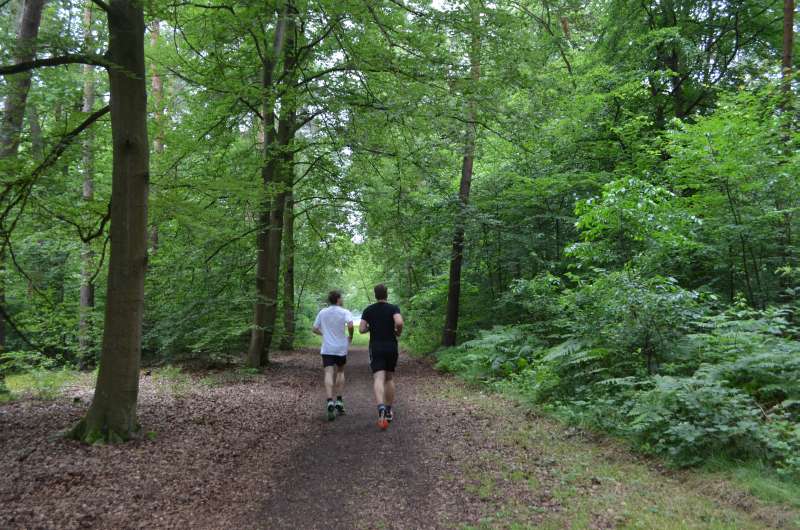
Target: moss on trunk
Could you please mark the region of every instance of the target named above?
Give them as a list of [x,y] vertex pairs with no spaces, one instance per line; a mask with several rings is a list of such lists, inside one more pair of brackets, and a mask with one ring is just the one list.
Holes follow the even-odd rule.
[[126,442],[141,432],[141,427],[136,420],[135,414],[131,417],[125,418],[115,415],[95,413],[90,409],[89,413],[75,425],[64,434],[67,438],[90,444],[108,443],[113,444]]

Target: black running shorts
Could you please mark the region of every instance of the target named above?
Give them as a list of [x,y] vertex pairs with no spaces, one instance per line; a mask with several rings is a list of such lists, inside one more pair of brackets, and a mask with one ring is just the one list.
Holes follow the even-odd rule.
[[345,365],[347,357],[345,356],[334,355],[330,355],[322,354],[323,367],[334,366],[338,366],[340,367]]
[[370,359],[370,367],[373,373],[380,371],[394,372],[398,359],[398,352],[396,347],[392,348],[373,348],[371,345],[369,349]]

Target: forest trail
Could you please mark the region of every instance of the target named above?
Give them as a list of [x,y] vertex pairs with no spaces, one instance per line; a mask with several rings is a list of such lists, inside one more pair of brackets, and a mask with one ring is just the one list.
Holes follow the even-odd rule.
[[452,377],[435,372],[428,361],[402,357],[398,370],[397,419],[387,432],[377,430],[366,351],[351,352],[345,396],[348,414],[329,423],[325,418],[319,355],[311,349],[274,355],[274,363],[262,376],[233,371],[207,371],[187,374],[166,369],[141,378],[140,417],[147,436],[123,446],[84,446],[52,435],[79,418],[92,389],[91,381],[70,388],[54,401],[21,400],[0,407],[0,528],[250,528],[254,529],[447,528],[729,528],[796,527],[798,514],[760,503],[723,482],[691,473],[666,471],[607,440],[561,426],[501,397],[481,393]]
[[448,487],[444,478],[452,448],[444,448],[438,443],[443,433],[458,428],[458,420],[453,417],[454,412],[436,404],[424,391],[431,370],[423,364],[405,359],[398,368],[398,398],[395,407],[397,418],[387,431],[380,431],[376,425],[376,413],[367,350],[362,348],[350,351],[346,371],[348,379],[344,396],[347,414],[330,423],[324,416],[324,399],[320,390],[310,404],[313,414],[313,434],[293,451],[292,462],[280,479],[281,489],[273,492],[263,504],[258,522],[265,528],[369,528],[378,527],[424,528],[435,520],[431,518],[438,511],[469,512],[469,500],[463,496],[446,494]]

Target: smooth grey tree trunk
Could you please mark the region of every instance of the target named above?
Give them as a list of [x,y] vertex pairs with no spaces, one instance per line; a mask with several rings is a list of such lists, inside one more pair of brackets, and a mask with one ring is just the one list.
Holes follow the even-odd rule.
[[126,440],[139,429],[136,412],[140,364],[144,285],[147,256],[147,210],[149,167],[149,145],[147,127],[147,99],[144,57],[144,20],[140,1],[132,0],[111,0],[108,4],[109,54],[114,67],[109,69],[113,152],[111,224],[111,245],[101,358],[95,394],[86,416],[71,432],[74,437],[89,442],[101,440],[115,442]]
[[286,19],[286,35],[282,77],[284,81],[284,93],[280,101],[280,118],[278,122],[277,140],[277,152],[271,155],[277,160],[276,180],[268,191],[268,196],[274,196],[269,214],[269,220],[264,255],[263,298],[266,302],[264,309],[263,344],[261,354],[261,366],[269,363],[269,350],[274,334],[277,317],[280,272],[285,209],[287,196],[293,181],[293,141],[296,130],[296,97],[294,83],[296,63],[295,37],[296,27],[293,6],[290,6]]
[[[91,346],[90,342],[91,330],[91,316],[95,303],[95,287],[92,280],[93,259],[94,255],[90,243],[84,243],[81,255],[81,281],[79,299],[79,331],[78,338],[81,355],[81,362],[86,362],[88,352]],[[84,134],[82,159],[83,163],[83,173],[82,200],[88,203],[94,199],[94,136],[90,128]],[[83,72],[84,78],[82,112],[89,114],[93,111],[95,99],[95,90],[94,67],[90,65],[83,65]],[[84,26],[86,34],[85,43],[88,50],[91,46],[92,6],[90,1],[84,8]]]
[[43,133],[41,127],[41,119],[37,107],[31,102],[27,102],[26,109],[27,118],[30,134],[32,153],[35,160],[39,162],[43,161],[45,157],[45,143]]
[[274,95],[276,88],[273,80],[276,63],[282,57],[287,31],[287,13],[285,7],[277,21],[271,53],[262,64],[262,88],[264,95],[262,107],[262,127],[264,136],[262,178],[262,209],[259,215],[259,228],[257,236],[256,291],[256,301],[254,305],[254,315],[246,361],[249,367],[258,368],[268,363],[268,351],[271,332],[268,338],[266,332],[269,321],[268,306],[276,304],[276,300],[268,298],[267,282],[269,262],[269,235],[271,211],[273,199],[270,195],[274,190],[275,183],[279,173],[279,154],[278,137],[275,128],[275,113],[276,103]]
[[[30,90],[32,74],[31,70],[6,77],[8,85],[2,119],[0,123],[0,163],[6,163],[15,158],[18,150],[28,94]],[[36,42],[40,26],[44,0],[25,0],[20,11],[16,43],[13,57],[16,64],[30,61],[35,57],[36,49]],[[6,301],[5,286],[3,279],[5,267],[5,244],[0,251],[0,306],[5,310]],[[4,319],[0,317],[0,352],[6,349],[6,324]],[[5,391],[5,384],[2,374],[0,374],[0,392]]]
[[294,274],[294,254],[295,250],[294,231],[294,195],[291,187],[287,193],[284,217],[284,245],[283,288],[283,322],[284,332],[280,346],[281,350],[292,350],[294,345],[295,325]]
[[[163,131],[164,123],[163,96],[163,81],[158,71],[156,64],[152,63],[150,68],[151,78],[151,92],[153,101],[154,113],[154,119],[156,127],[156,133],[153,142],[153,151],[157,157],[164,152],[164,135]],[[160,36],[160,22],[156,20],[151,23],[150,28],[150,44],[154,49],[158,44]],[[153,222],[150,227],[150,242],[151,252],[154,253],[158,250],[159,240],[159,233],[157,224]]]

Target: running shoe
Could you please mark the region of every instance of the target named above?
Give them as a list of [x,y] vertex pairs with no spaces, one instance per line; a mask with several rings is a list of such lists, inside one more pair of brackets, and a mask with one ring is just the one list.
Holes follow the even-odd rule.
[[381,430],[385,430],[389,427],[389,422],[386,416],[386,408],[381,408],[378,413],[379,415],[377,425]]
[[386,414],[385,415],[386,419],[390,424],[393,420],[393,410],[390,408],[386,410]]
[[327,405],[327,418],[329,421],[333,421],[336,417],[335,412],[335,406],[333,401],[329,401]]
[[336,400],[335,405],[335,409],[337,414],[341,416],[345,415],[346,414],[344,405],[342,400]]

